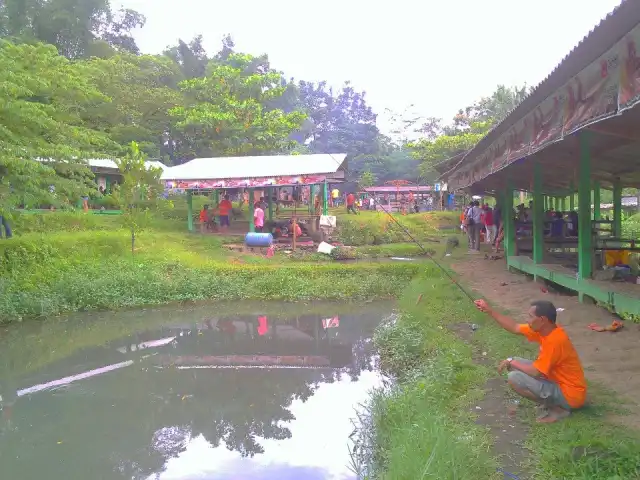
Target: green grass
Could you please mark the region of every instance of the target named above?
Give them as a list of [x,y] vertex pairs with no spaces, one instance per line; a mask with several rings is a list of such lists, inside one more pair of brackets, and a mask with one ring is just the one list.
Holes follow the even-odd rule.
[[[395,325],[379,328],[375,338],[384,367],[399,379],[396,388],[375,393],[371,409],[375,431],[375,446],[370,467],[376,474],[373,478],[396,479],[434,478],[478,479],[493,478],[498,463],[488,451],[491,441],[486,430],[474,423],[469,411],[486,380],[496,374],[495,370],[475,364],[471,359],[471,347],[450,331],[446,326],[462,322],[476,323],[480,327],[474,335],[474,341],[495,363],[509,356],[534,357],[535,349],[521,338],[503,331],[489,318],[476,310],[467,297],[437,270],[428,269],[410,283],[400,299],[401,315]],[[594,405],[577,412],[561,424],[545,426],[533,424],[527,446],[531,453],[529,469],[540,479],[638,479],[640,460],[640,435],[635,431],[609,424],[605,417],[607,413],[617,412],[615,396],[592,386],[590,393]],[[415,302],[421,293],[423,297],[418,306]]]
[[0,323],[35,316],[49,316],[71,311],[120,308],[181,301],[210,299],[216,300],[263,299],[298,300],[317,299],[360,299],[395,296],[420,267],[413,264],[337,264],[314,262],[298,262],[232,253],[222,247],[220,238],[149,230],[139,236],[135,255],[131,255],[129,233],[122,230],[54,233],[50,235],[30,234],[3,241],[0,245]]

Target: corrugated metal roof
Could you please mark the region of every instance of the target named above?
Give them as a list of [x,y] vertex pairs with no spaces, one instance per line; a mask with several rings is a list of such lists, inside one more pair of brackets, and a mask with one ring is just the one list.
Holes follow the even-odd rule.
[[525,99],[518,105],[498,124],[491,130],[473,147],[464,156],[447,174],[458,168],[469,159],[471,161],[487,148],[513,125],[532,111],[549,96],[562,87],[585,68],[604,54],[630,31],[640,23],[640,0],[621,0],[620,4],[604,18],[572,49],[549,75],[535,87]]
[[[110,159],[87,159],[86,162],[90,167],[112,169],[117,170],[119,169],[115,161]],[[153,167],[162,169],[163,171],[169,168],[161,162],[157,161],[144,161],[147,168]],[[46,163],[53,160],[45,159],[41,159],[39,158],[35,161]]]
[[198,158],[181,165],[167,168],[162,175],[162,180],[219,180],[253,178],[322,174],[334,173],[338,171],[344,162],[347,154],[315,154],[311,155],[285,155],[261,156],[202,158]]

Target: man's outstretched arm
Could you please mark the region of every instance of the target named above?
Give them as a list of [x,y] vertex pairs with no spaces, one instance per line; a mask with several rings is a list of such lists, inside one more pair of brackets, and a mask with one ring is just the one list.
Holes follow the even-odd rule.
[[501,327],[510,332],[516,334],[521,334],[519,328],[519,324],[509,317],[505,316],[494,310],[489,306],[485,300],[476,300],[474,303],[478,309],[490,315]]

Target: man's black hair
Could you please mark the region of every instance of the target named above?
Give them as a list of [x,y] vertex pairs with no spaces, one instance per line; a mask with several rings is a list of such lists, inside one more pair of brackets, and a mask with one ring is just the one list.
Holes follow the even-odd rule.
[[549,301],[540,300],[531,302],[531,306],[535,307],[535,314],[540,317],[545,317],[549,319],[552,323],[556,323],[557,310],[553,303]]

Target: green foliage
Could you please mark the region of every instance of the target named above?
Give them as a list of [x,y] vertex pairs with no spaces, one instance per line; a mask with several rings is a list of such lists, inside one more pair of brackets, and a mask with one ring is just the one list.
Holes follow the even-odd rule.
[[122,9],[116,13],[112,11],[109,0],[44,0],[36,1],[14,0],[6,0],[0,3],[0,38],[9,38],[29,42],[38,41],[55,45],[58,51],[68,58],[86,57],[96,53],[116,49],[138,53],[138,48],[131,34],[132,30],[145,24],[145,17],[130,9]]
[[131,252],[134,253],[136,234],[149,223],[152,210],[157,210],[162,202],[160,195],[164,189],[160,179],[163,170],[153,167],[149,167],[145,162],[145,157],[140,151],[136,143],[132,142],[127,155],[121,159],[115,160],[123,177],[122,184],[118,191],[120,198],[120,203],[123,207],[123,225],[131,232]]
[[353,246],[368,245],[377,245],[412,241],[405,229],[418,241],[427,239],[438,234],[437,226],[429,214],[414,214],[406,216],[395,215],[396,222],[386,213],[379,212],[361,211],[359,215],[342,215],[338,217],[336,238],[345,245]]
[[300,110],[287,113],[279,109],[266,109],[265,104],[282,96],[286,88],[280,85],[281,73],[271,70],[252,73],[250,68],[255,58],[249,55],[234,54],[229,59],[227,64],[211,63],[205,77],[186,80],[180,84],[181,90],[186,94],[188,106],[173,108],[170,112],[175,119],[177,129],[192,140],[193,150],[183,153],[189,157],[245,155],[276,152],[291,146],[289,135],[300,127],[305,116]]
[[472,105],[460,110],[454,117],[450,125],[443,126],[441,120],[436,118],[429,119],[420,130],[425,137],[409,143],[412,156],[422,162],[420,168],[423,176],[435,180],[439,175],[433,170],[433,166],[470,149],[494,126],[507,116],[527,95],[529,90],[526,86],[509,88],[499,84],[491,96],[482,98]]
[[91,103],[104,101],[104,97],[83,76],[77,66],[57,54],[54,47],[41,44],[29,45],[16,45],[0,40],[0,63],[4,67],[0,71],[0,186],[0,210],[5,216],[16,206],[24,204],[32,207],[44,204],[61,206],[73,201],[95,189],[95,185],[90,181],[92,174],[81,159],[100,152],[113,152],[118,148],[106,136],[83,125],[79,114]]
[[[486,431],[475,423],[470,411],[482,392],[486,380],[496,375],[493,365],[507,356],[535,356],[535,348],[501,329],[488,317],[479,313],[460,289],[452,288],[448,278],[434,268],[427,269],[409,285],[400,300],[401,314],[395,322],[380,327],[374,336],[384,369],[397,378],[396,387],[375,393],[371,409],[376,447],[370,458],[369,470],[375,474],[373,478],[420,478],[424,476],[467,479],[490,478],[498,464],[488,455],[489,447]],[[594,405],[576,412],[560,425],[547,426],[533,423],[527,445],[536,478],[634,478],[640,459],[639,439],[637,432],[609,423],[606,413],[614,406],[615,399],[590,385]],[[475,347],[488,353],[490,368],[473,362],[471,347],[448,328],[472,323],[480,326],[473,335]]]
[[0,242],[0,324],[27,317],[56,315],[63,312],[91,309],[109,309],[179,301],[213,299],[219,300],[272,299],[290,300],[372,298],[396,296],[404,284],[419,271],[417,265],[323,264],[289,262],[250,256],[235,256],[222,248],[221,240],[214,237],[188,236],[183,233],[150,230],[138,240],[135,261],[127,253],[128,230],[109,229],[104,231],[68,232],[24,235]]
[[177,84],[184,79],[179,67],[169,58],[162,56],[119,54],[106,59],[94,58],[79,64],[87,78],[109,98],[109,102],[96,103],[87,109],[83,117],[87,125],[105,132],[119,145],[127,146],[134,140],[140,145],[140,149],[148,155],[155,157],[172,156],[172,148],[167,142],[167,135],[174,129],[169,110],[184,103],[183,96],[177,89]]
[[367,170],[362,173],[358,182],[359,187],[363,189],[375,185],[376,181],[376,178],[371,171],[372,170]]

